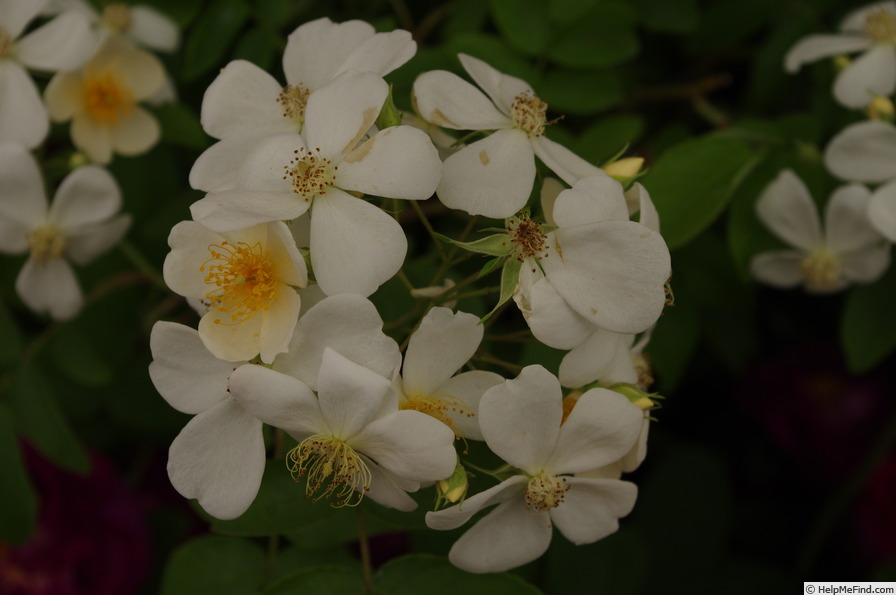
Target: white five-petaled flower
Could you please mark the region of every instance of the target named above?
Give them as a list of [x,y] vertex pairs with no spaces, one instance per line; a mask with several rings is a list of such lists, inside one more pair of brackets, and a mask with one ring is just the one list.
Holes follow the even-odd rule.
[[202,125],[208,134],[220,140],[198,158],[190,174],[190,182],[193,187],[207,192],[232,186],[233,178],[245,157],[259,140],[271,135],[289,132],[302,132],[307,102],[313,93],[346,71],[368,72],[383,76],[407,62],[416,52],[416,44],[407,31],[397,30],[387,33],[376,33],[370,24],[357,20],[335,23],[325,17],[301,25],[288,37],[283,57],[283,68],[287,84],[283,86],[271,75],[249,62],[236,60],[226,66],[205,92],[201,112]]
[[54,72],[79,68],[96,49],[96,43],[90,31],[89,21],[82,15],[70,11],[59,15],[41,27],[23,35],[27,26],[44,8],[47,0],[8,0],[0,3],[0,138],[4,142],[16,142],[32,149],[43,141],[49,129],[49,118],[37,88],[25,68]]
[[395,219],[370,203],[351,194],[359,192],[376,196],[417,200],[429,198],[439,181],[441,165],[435,148],[426,133],[408,126],[389,127],[365,139],[388,94],[388,86],[379,76],[369,73],[345,73],[314,93],[307,103],[303,133],[278,134],[261,141],[240,167],[234,188],[212,192],[190,207],[195,220],[214,230],[225,231],[267,221],[296,219],[310,209],[310,256],[315,277],[326,295],[347,292],[370,295],[402,266],[407,247],[406,237]]
[[73,10],[85,15],[94,25],[97,34],[101,41],[111,35],[120,35],[136,45],[157,51],[172,52],[179,47],[179,31],[177,26],[169,17],[148,5],[138,4],[134,5],[122,2],[113,2],[105,3],[101,12],[97,11],[87,0],[51,0],[49,9],[54,12]]
[[794,248],[759,254],[752,259],[750,266],[752,274],[759,280],[775,287],[788,288],[803,284],[807,291],[819,293],[837,291],[854,282],[866,283],[875,281],[886,269],[890,260],[890,246],[870,224],[867,213],[871,194],[867,188],[857,184],[842,186],[834,191],[827,204],[823,229],[818,211],[804,183],[791,170],[784,170],[763,192],[756,205],[758,217],[774,234]]
[[60,72],[52,78],[45,92],[48,110],[54,121],[61,122],[71,120],[72,142],[95,162],[108,164],[114,151],[124,155],[138,155],[150,149],[160,138],[159,124],[153,115],[137,103],[151,97],[161,89],[165,81],[163,65],[150,53],[132,47],[119,38],[111,36],[80,71]]
[[540,366],[527,366],[517,378],[487,390],[480,403],[480,429],[490,449],[520,472],[494,487],[466,499],[462,504],[440,511],[427,513],[426,522],[431,529],[446,530],[458,528],[485,507],[498,505],[460,538],[450,550],[449,559],[457,566],[472,573],[499,572],[533,561],[546,551],[551,541],[553,524],[574,544],[592,543],[616,531],[619,519],[632,511],[637,491],[634,484],[616,479],[576,477],[580,473],[591,471],[618,461],[630,451],[641,431],[643,413],[622,395],[600,388],[589,390],[580,397],[564,422],[561,388],[556,378]]
[[417,490],[422,482],[435,481],[450,476],[456,464],[456,453],[453,447],[454,434],[443,423],[416,411],[400,411],[389,380],[327,348],[323,352],[317,379],[317,398],[309,386],[297,379],[261,366],[242,366],[230,376],[229,387],[234,399],[248,411],[266,423],[285,430],[300,443],[286,457],[295,479],[306,478],[306,495],[314,499],[327,498],[335,507],[356,505],[366,496],[383,505],[402,510],[413,510],[417,505],[405,492]]
[[799,41],[785,56],[785,67],[788,72],[796,72],[803,64],[830,56],[860,52],[864,53],[840,72],[835,80],[834,96],[844,106],[854,108],[865,108],[876,95],[891,95],[896,87],[896,2],[889,1],[870,5],[850,13],[841,24],[840,33],[811,35]]
[[97,166],[86,166],[75,170],[63,180],[56,192],[52,204],[48,206],[41,173],[33,157],[20,145],[0,145],[0,252],[15,254],[29,252],[29,257],[16,280],[16,292],[30,309],[39,312],[48,312],[53,318],[62,320],[73,317],[82,305],[83,297],[74,273],[67,260],[83,265],[91,261],[120,241],[130,225],[130,215],[117,215],[121,204],[120,190],[113,177],[105,170]]
[[307,271],[304,262],[285,224],[281,222],[268,223],[225,233],[213,232],[192,221],[184,221],[174,226],[168,240],[171,250],[164,263],[164,279],[171,289],[184,297],[203,299],[210,309],[201,318],[198,329],[204,344],[218,358],[230,361],[249,361],[258,354],[265,363],[271,363],[276,355],[287,350],[300,310],[300,299],[294,287],[304,287],[307,283]]
[[499,374],[482,370],[473,370],[454,375],[474,354],[482,339],[484,330],[476,316],[462,312],[453,313],[448,308],[438,307],[430,310],[412,335],[404,359],[401,378],[395,380],[395,389],[399,396],[399,408],[423,412],[445,423],[460,437],[479,440],[483,439],[478,427],[477,415],[480,398],[485,391],[505,380]]
[[172,485],[186,498],[195,498],[208,513],[220,519],[231,519],[242,515],[256,497],[264,471],[266,456],[261,421],[245,411],[228,393],[228,379],[232,372],[247,362],[234,363],[216,358],[206,348],[195,329],[174,323],[159,321],[153,327],[150,339],[153,361],[149,367],[149,374],[157,390],[170,405],[179,411],[194,415],[171,444],[167,468]]
[[482,91],[454,74],[446,71],[430,71],[419,76],[414,85],[414,98],[418,111],[425,120],[443,127],[459,130],[496,131],[485,138],[467,145],[446,159],[437,192],[439,199],[448,207],[496,218],[506,218],[516,213],[527,203],[535,178],[535,155],[567,183],[573,184],[576,178],[585,176],[594,167],[567,149],[545,137],[547,103],[540,99],[525,81],[500,73],[484,62],[464,54],[459,54],[460,62]]

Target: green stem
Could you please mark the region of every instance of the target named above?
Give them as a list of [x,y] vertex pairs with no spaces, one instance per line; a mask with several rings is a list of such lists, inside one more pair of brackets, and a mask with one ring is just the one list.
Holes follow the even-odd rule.
[[363,511],[359,506],[357,512],[358,539],[363,569],[365,588],[365,593],[369,594],[373,593],[373,579],[372,566],[367,531]]
[[418,202],[419,201],[411,200],[410,203],[430,236],[435,243],[440,258],[443,262],[447,261],[442,243],[436,236],[433,228]]
[[120,250],[136,269],[151,279],[156,286],[167,290],[167,285],[159,272],[145,256],[129,241],[123,240],[119,245]]
[[502,360],[488,354],[479,353],[473,356],[473,360],[481,361],[494,364],[502,367],[510,371],[515,374],[519,374],[522,370],[523,366]]

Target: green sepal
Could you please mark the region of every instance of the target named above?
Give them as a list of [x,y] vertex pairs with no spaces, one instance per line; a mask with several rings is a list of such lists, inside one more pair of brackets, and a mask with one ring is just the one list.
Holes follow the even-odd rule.
[[434,233],[435,237],[442,240],[471,252],[501,257],[509,255],[513,249],[513,245],[508,234],[505,233],[488,236],[472,242],[460,242],[438,233]]
[[506,257],[496,257],[486,262],[480,271],[478,277],[481,278],[487,275],[500,265],[502,265]]
[[380,130],[391,127],[397,126],[401,124],[401,113],[396,107],[393,100],[393,88],[390,83],[387,97],[379,114],[375,122],[376,127]]
[[509,258],[506,261],[502,270],[502,274],[500,288],[500,295],[499,300],[495,307],[490,312],[480,319],[480,324],[487,320],[506,302],[512,297],[518,285],[520,273],[522,265],[522,261],[514,258]]

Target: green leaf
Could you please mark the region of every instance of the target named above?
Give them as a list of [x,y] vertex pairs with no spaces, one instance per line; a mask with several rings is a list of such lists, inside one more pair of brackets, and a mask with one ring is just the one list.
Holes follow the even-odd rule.
[[891,315],[893,297],[896,293],[896,267],[891,266],[884,276],[873,285],[860,285],[851,289],[847,297],[841,323],[841,343],[845,353],[848,367],[854,373],[866,372],[881,362],[896,349],[896,316]]
[[255,0],[254,5],[255,13],[257,20],[269,29],[273,31],[277,31],[281,29],[285,23],[291,22],[297,14],[303,13],[313,4],[313,0]]
[[37,515],[37,499],[24,467],[8,409],[4,406],[0,406],[0,466],[3,470],[3,503],[0,507],[0,542],[14,544],[24,543],[33,531]]
[[153,7],[172,19],[182,28],[195,18],[199,11],[203,0],[153,0]]
[[505,263],[502,271],[499,300],[493,309],[480,320],[480,323],[484,322],[494,314],[497,309],[511,298],[519,282],[519,276],[522,265],[521,261],[515,258],[508,258]]
[[257,28],[248,31],[240,37],[233,54],[233,59],[242,59],[251,62],[265,70],[270,70],[277,56],[278,50],[278,40],[275,35],[263,29]]
[[195,595],[199,593],[213,593],[217,595],[247,595],[256,593],[265,579],[265,559],[263,551],[256,545],[248,540],[217,536],[205,536],[193,540],[175,550],[170,557],[164,571],[161,591],[162,595]]
[[113,377],[113,371],[106,360],[98,353],[91,343],[88,337],[79,331],[75,325],[63,325],[53,338],[48,347],[48,355],[58,369],[71,380],[84,386],[97,387],[109,384]]
[[691,32],[697,27],[699,20],[699,8],[696,0],[635,0],[634,4],[638,11],[639,16],[645,28],[654,31],[683,34]]
[[632,144],[640,138],[644,129],[644,118],[636,115],[618,115],[601,119],[586,129],[574,142],[574,148],[577,154],[591,163],[600,164],[612,157],[624,147]]
[[[610,1],[601,1],[596,4],[593,9],[566,29],[548,52],[549,58],[561,66],[578,69],[605,68],[625,62],[638,54],[640,47],[634,27],[636,20],[636,12],[626,3]],[[581,74],[583,84],[588,75]]]
[[366,593],[363,579],[358,573],[347,571],[345,567],[335,566],[322,566],[301,571],[269,588],[261,591],[261,595],[329,595],[333,594],[348,595],[362,595]]
[[376,591],[393,595],[418,595],[422,593],[429,595],[479,595],[536,595],[542,592],[516,575],[506,573],[500,574],[472,574],[456,568],[446,559],[430,555],[416,554],[401,557],[389,562],[380,569],[375,578]]
[[548,43],[550,35],[550,29],[548,23],[546,5],[542,0],[491,0],[490,4],[492,16],[499,31],[508,42],[510,46],[524,54],[532,56],[540,55],[545,49]]
[[470,242],[460,242],[438,233],[433,234],[441,240],[469,251],[477,253],[501,257],[509,255],[513,251],[513,246],[507,233],[496,234]]
[[[516,53],[505,45],[502,40],[494,36],[476,33],[466,33],[449,39],[444,46],[444,51],[450,55],[456,61],[457,53],[465,53],[484,61],[497,70],[503,73],[518,77],[531,82],[534,78],[534,73],[530,64]],[[458,65],[459,71],[464,71]]]
[[576,22],[588,13],[597,0],[548,0],[550,15],[550,19],[556,23],[565,24]]
[[204,131],[196,114],[188,107],[179,103],[168,103],[153,110],[158,118],[162,129],[162,139],[172,144],[196,150],[204,150],[209,144],[209,138]]
[[0,366],[8,365],[14,362],[21,352],[22,348],[22,337],[19,329],[4,302],[0,299],[0,337],[3,337],[0,341]]
[[649,190],[660,216],[662,234],[670,249],[685,245],[713,222],[723,210],[745,175],[758,163],[752,151],[741,142],[730,139],[709,136],[686,141],[669,148],[649,170],[641,181]]
[[663,394],[672,393],[680,383],[698,343],[699,316],[693,304],[680,299],[675,307],[666,307],[656,326],[647,349],[651,359],[657,381],[657,388]]
[[33,364],[21,366],[17,371],[10,387],[11,401],[16,429],[27,437],[41,453],[55,463],[66,469],[80,473],[86,473],[90,467],[89,459],[58,407],[52,386],[46,375]]
[[549,103],[549,114],[563,113],[588,115],[606,110],[620,103],[624,95],[622,85],[616,73],[611,71],[591,71],[587,72],[560,70],[550,70],[538,86],[538,95]]
[[245,22],[250,12],[250,8],[244,0],[219,0],[209,4],[197,19],[197,23],[186,43],[184,62],[182,73],[184,80],[190,81],[195,79],[216,67],[223,67],[225,52],[231,47],[233,40]]

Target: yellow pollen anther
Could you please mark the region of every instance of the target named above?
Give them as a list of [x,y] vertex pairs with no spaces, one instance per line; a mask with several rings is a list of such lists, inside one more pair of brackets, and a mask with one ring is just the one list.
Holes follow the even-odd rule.
[[800,264],[800,268],[802,276],[805,281],[808,288],[819,291],[830,291],[838,288],[841,268],[839,263],[834,255],[827,250],[821,249],[805,257]]
[[514,125],[531,137],[543,136],[546,123],[546,113],[548,104],[530,92],[525,92],[515,97],[511,107],[511,114]]
[[294,151],[295,156],[284,168],[284,179],[290,178],[293,191],[300,196],[308,203],[315,197],[326,193],[327,189],[335,184],[337,166],[332,166],[332,161],[321,156],[318,148],[313,152],[304,148]]
[[84,76],[83,99],[86,112],[94,119],[100,123],[114,126],[118,124],[119,118],[130,116],[135,104],[133,95],[128,87],[124,85],[120,75],[110,70],[99,73]]
[[205,295],[211,308],[231,314],[231,321],[226,323],[216,319],[215,323],[235,325],[251,318],[260,310],[269,310],[277,295],[279,283],[274,278],[270,254],[265,252],[258,242],[251,246],[241,241],[235,245],[225,241],[218,245],[208,246],[211,258],[204,262],[199,270],[207,273],[204,282],[215,287]]
[[110,3],[105,8],[103,12],[102,22],[105,27],[113,32],[120,33],[128,30],[132,25],[132,17],[130,8],[126,4],[120,3]]
[[13,40],[11,35],[4,29],[0,26],[0,60],[8,56],[12,53],[13,44]]
[[513,218],[510,224],[507,228],[512,242],[514,245],[517,258],[522,261],[523,259],[532,257],[541,258],[545,250],[547,237],[543,231],[541,225],[533,221],[527,217],[519,219]]
[[307,101],[311,90],[304,87],[300,84],[296,85],[285,85],[276,99],[281,106],[283,116],[293,121],[300,131],[304,122],[304,114]]
[[462,434],[454,425],[454,420],[450,415],[461,416],[471,418],[476,416],[462,400],[447,394],[437,394],[429,396],[414,396],[401,403],[400,408],[404,410],[414,410],[428,415],[446,424],[454,433],[457,439],[462,438]]
[[31,231],[28,236],[28,241],[31,257],[39,264],[43,264],[50,260],[58,258],[62,256],[64,252],[66,244],[65,237],[59,229],[50,225],[45,225],[37,228]]
[[372,475],[366,463],[354,449],[342,440],[333,436],[317,434],[305,439],[287,454],[287,466],[296,481],[307,475],[306,494],[315,503],[321,498],[336,497],[331,507],[357,506],[363,499],[364,494],[369,491]]
[[527,509],[534,512],[545,512],[560,505],[564,500],[565,494],[571,487],[565,477],[542,473],[531,478],[527,485],[524,497]]
[[896,42],[896,14],[885,8],[870,11],[866,17],[864,27],[866,32],[872,39],[882,42]]

